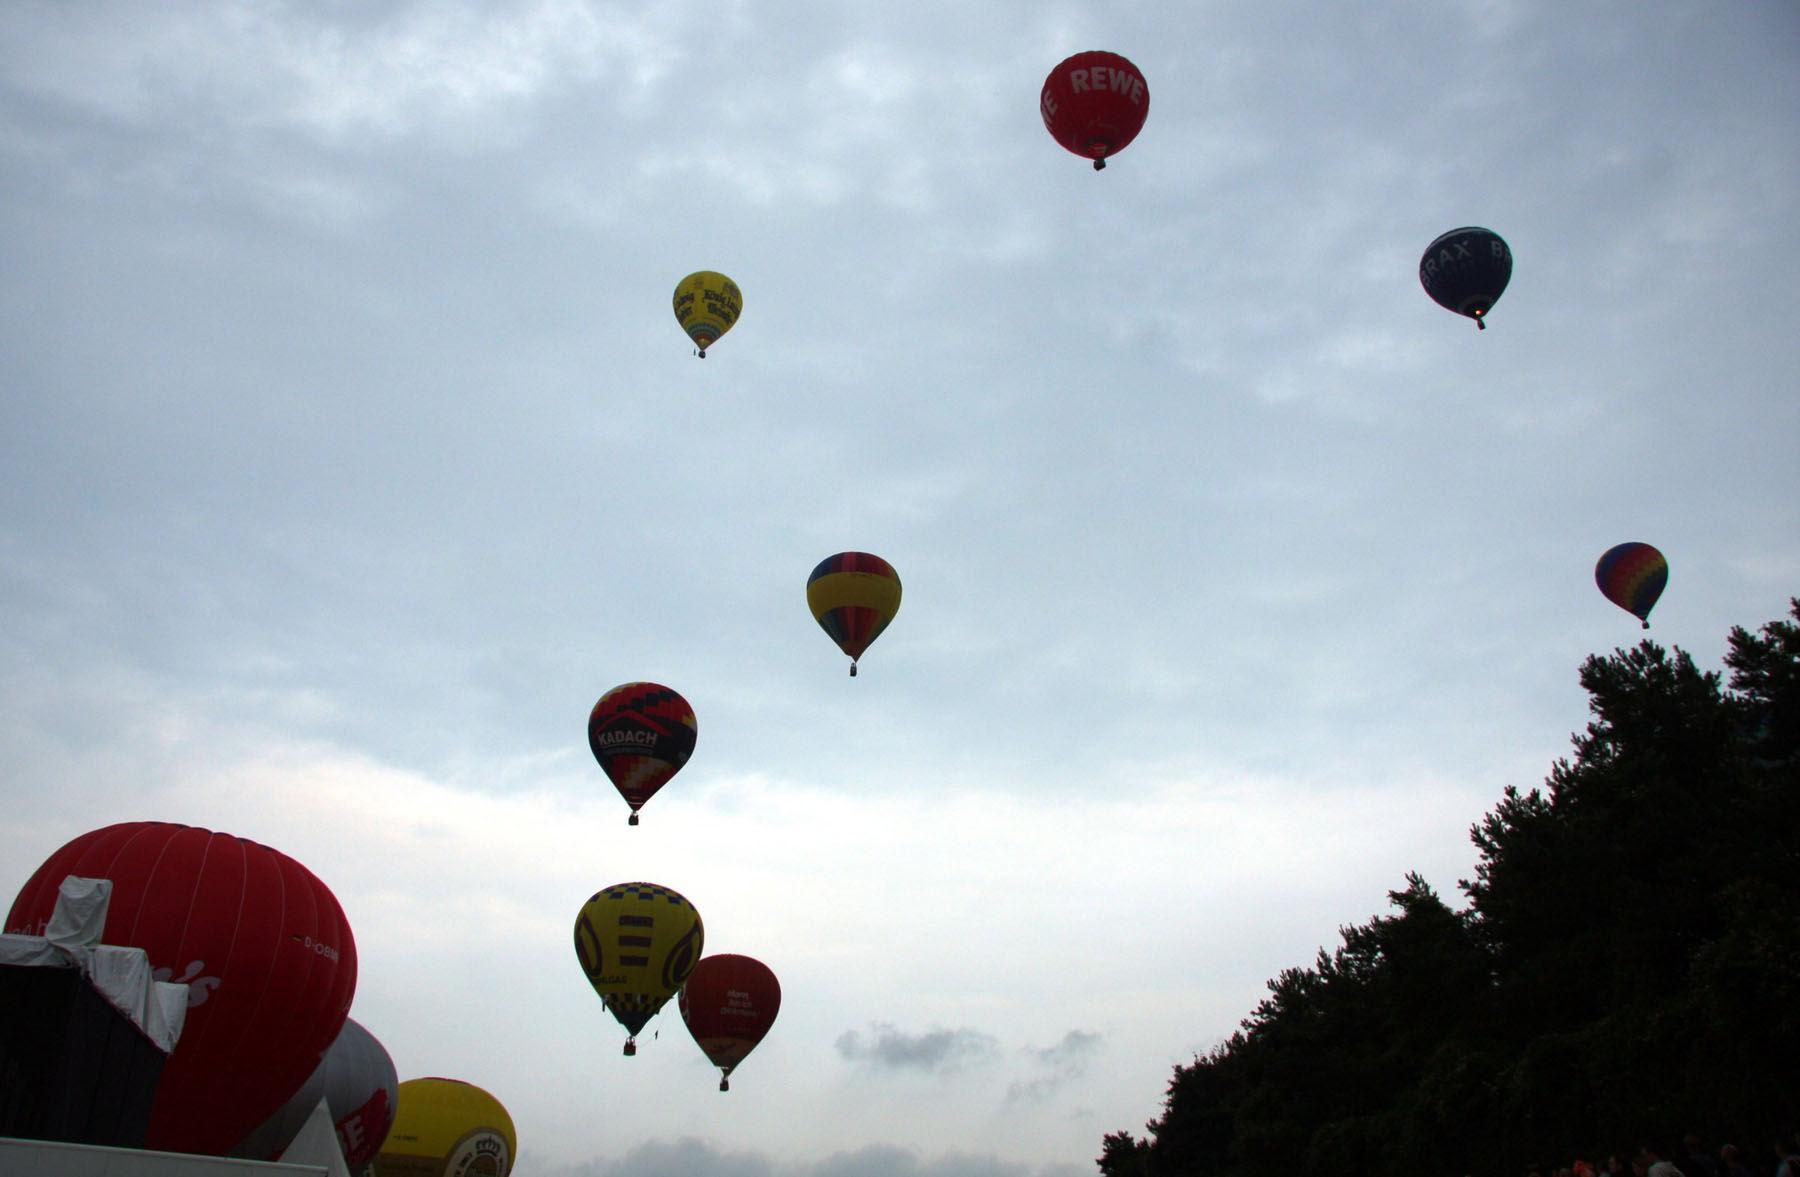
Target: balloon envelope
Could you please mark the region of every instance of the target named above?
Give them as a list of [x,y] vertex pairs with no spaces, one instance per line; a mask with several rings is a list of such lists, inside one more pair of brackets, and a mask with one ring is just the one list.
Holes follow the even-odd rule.
[[893,568],[879,557],[864,552],[841,552],[829,557],[816,566],[808,579],[807,598],[812,614],[831,639],[851,658],[853,675],[856,662],[896,616],[902,596],[901,582]]
[[1602,555],[1596,565],[1595,576],[1598,587],[1610,601],[1639,618],[1645,628],[1649,627],[1648,616],[1667,584],[1668,566],[1662,553],[1650,544],[1639,542],[1627,542],[1613,547]]
[[482,1088],[457,1080],[434,1077],[407,1080],[399,1085],[398,1105],[392,1128],[381,1145],[372,1168],[373,1177],[508,1177],[517,1151],[516,1134],[512,1118],[498,1100]]
[[634,682],[615,687],[602,696],[591,710],[588,725],[589,745],[598,763],[631,808],[630,824],[637,824],[637,810],[686,764],[696,744],[697,726],[693,709],[678,692],[656,683]]
[[1095,169],[1104,167],[1106,159],[1124,149],[1138,134],[1146,120],[1150,93],[1141,72],[1126,58],[1103,50],[1074,54],[1057,65],[1047,76],[1040,97],[1040,112],[1048,132],[1067,150],[1094,161]]
[[1490,230],[1472,226],[1456,229],[1441,235],[1428,246],[1420,261],[1420,280],[1429,296],[1442,307],[1477,320],[1478,326],[1485,327],[1484,318],[1508,285],[1512,269],[1512,257],[1505,241]]
[[742,312],[742,295],[736,284],[723,274],[711,271],[701,271],[687,275],[676,287],[673,299],[674,312],[678,321],[697,347],[699,355],[704,358],[706,349],[733,326]]
[[347,1167],[354,1173],[373,1158],[391,1128],[397,1101],[397,1072],[385,1048],[355,1019],[348,1019],[315,1070],[285,1104],[232,1152],[234,1156],[257,1160],[276,1160],[287,1150],[321,1098],[326,1101]]
[[688,979],[703,951],[704,929],[698,912],[686,898],[669,888],[654,883],[634,882],[610,886],[595,893],[580,909],[574,925],[574,945],[584,973],[606,1007],[628,1031],[626,1054],[635,1053],[635,1036]]
[[348,923],[332,892],[303,866],[275,849],[227,834],[170,823],[132,821],[83,834],[54,853],[26,882],[7,917],[6,930],[38,935],[50,916],[61,881],[71,874],[114,882],[102,942],[144,949],[157,979],[185,982],[189,987],[186,1026],[162,1074],[145,1144],[155,1150],[223,1156],[271,1116],[313,1071],[343,1026],[356,987],[356,949]]
[[781,993],[778,980],[768,967],[754,958],[736,954],[718,954],[701,958],[680,993],[678,1007],[685,1024],[705,1054],[723,1073],[719,1089],[728,1090],[728,1078],[733,1070],[767,1034],[779,1010]]

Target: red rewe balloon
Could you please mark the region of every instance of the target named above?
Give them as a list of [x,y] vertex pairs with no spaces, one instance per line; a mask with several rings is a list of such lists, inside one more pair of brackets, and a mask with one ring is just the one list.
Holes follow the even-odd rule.
[[41,935],[66,875],[111,879],[114,885],[101,942],[144,949],[157,978],[189,984],[186,1025],[163,1072],[146,1139],[148,1149],[223,1156],[271,1115],[314,1070],[344,1024],[356,986],[356,950],[349,925],[333,894],[304,866],[268,847],[227,834],[169,823],[137,822],[110,826],[78,837],[54,853],[26,882],[6,919],[6,931]]
[[700,958],[679,994],[679,1010],[688,1029],[709,1059],[722,1070],[719,1091],[729,1091],[729,1074],[766,1035],[780,1009],[780,985],[770,968],[753,958],[736,954],[717,954]]
[[1040,103],[1042,118],[1051,135],[1067,150],[1093,160],[1096,171],[1104,167],[1108,157],[1124,149],[1142,129],[1149,107],[1149,89],[1140,71],[1124,57],[1105,51],[1089,51],[1070,56],[1052,70],[1044,83]]

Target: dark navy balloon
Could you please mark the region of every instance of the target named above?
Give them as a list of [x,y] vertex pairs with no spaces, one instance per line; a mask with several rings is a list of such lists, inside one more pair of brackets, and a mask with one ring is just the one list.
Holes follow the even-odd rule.
[[1488,229],[1470,226],[1456,229],[1441,235],[1427,248],[1420,262],[1420,281],[1432,299],[1445,308],[1476,320],[1478,327],[1485,329],[1484,317],[1506,289],[1512,272],[1512,257],[1506,241]]

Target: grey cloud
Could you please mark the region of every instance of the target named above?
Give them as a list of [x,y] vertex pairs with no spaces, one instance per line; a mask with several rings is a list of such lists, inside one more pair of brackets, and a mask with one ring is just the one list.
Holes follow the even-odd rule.
[[751,1152],[722,1152],[709,1143],[693,1137],[683,1137],[673,1141],[648,1141],[613,1159],[598,1159],[558,1166],[531,1165],[531,1170],[553,1177],[798,1177],[799,1170],[786,1168],[777,1170],[763,1154]]
[[815,1165],[805,1177],[912,1177],[925,1172],[932,1177],[1070,1177],[1086,1169],[1072,1165],[1051,1165],[1038,1168],[1026,1164],[1004,1161],[990,1154],[948,1153],[930,1159],[912,1151],[884,1145],[877,1145],[834,1155]]
[[1079,1070],[1083,1061],[1098,1052],[1104,1037],[1096,1032],[1075,1029],[1068,1031],[1058,1043],[1048,1048],[1033,1048],[1028,1051],[1044,1065],[1059,1069],[1072,1067]]
[[911,1150],[882,1143],[835,1153],[812,1164],[775,1164],[759,1152],[722,1152],[703,1140],[685,1136],[677,1141],[650,1141],[617,1158],[546,1166],[524,1154],[521,1165],[549,1177],[915,1177],[928,1172],[934,1177],[1078,1177],[1087,1167],[1071,1164],[1055,1164],[1038,1167],[1002,1160],[990,1154],[948,1153],[931,1159]]
[[927,1072],[947,1073],[989,1060],[998,1053],[997,1041],[990,1036],[968,1028],[952,1030],[938,1028],[919,1034],[906,1033],[888,1023],[871,1024],[868,1037],[856,1031],[847,1031],[836,1040],[835,1047],[841,1058],[877,1069],[894,1070],[914,1069]]
[[1095,1032],[1076,1029],[1068,1031],[1056,1044],[1045,1048],[1028,1048],[1023,1052],[1032,1059],[1036,1072],[1032,1077],[1015,1081],[1009,1085],[1006,1098],[1007,1105],[1041,1102],[1066,1083],[1085,1074],[1087,1060],[1101,1048],[1104,1036]]

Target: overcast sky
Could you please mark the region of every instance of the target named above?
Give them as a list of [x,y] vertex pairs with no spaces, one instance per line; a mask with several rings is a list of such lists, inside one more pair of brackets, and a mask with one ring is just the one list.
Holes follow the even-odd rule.
[[[332,886],[354,926],[362,971],[353,1011],[409,1076],[448,1075],[488,1088],[516,1119],[523,1173],[592,1177],[1059,1177],[1089,1173],[1103,1136],[1156,1116],[1172,1068],[1226,1038],[1275,976],[1378,912],[1415,869],[1457,907],[1475,858],[1466,833],[1509,785],[1538,785],[1586,718],[1579,663],[1644,636],[1592,583],[1599,553],[1625,539],[1656,543],[1672,566],[1650,635],[1717,669],[1729,628],[1777,619],[1800,588],[1800,7],[1788,0],[1385,0],[1381,3],[498,2],[338,3],[12,0],[0,28],[0,897],[69,837],[119,820],[178,820],[271,843]],[[643,879],[681,890],[705,919],[707,950],[757,956],[782,980],[781,1016],[725,1094],[670,1003],[630,1060],[573,954],[574,914],[601,885]],[[680,690],[698,714],[696,754],[634,827],[585,746],[586,711],[609,687],[643,678]],[[1146,129],[1103,173],[1055,145],[1037,111],[1049,67],[1086,48],[1125,54],[1151,86]],[[813,565],[845,548],[889,559],[906,586],[901,613],[851,677],[804,602]],[[1467,223],[1505,236],[1516,271],[1485,332],[1430,303],[1416,277],[1425,244]],[[745,294],[740,323],[699,362],[670,312],[674,284],[699,268],[730,274]]]

